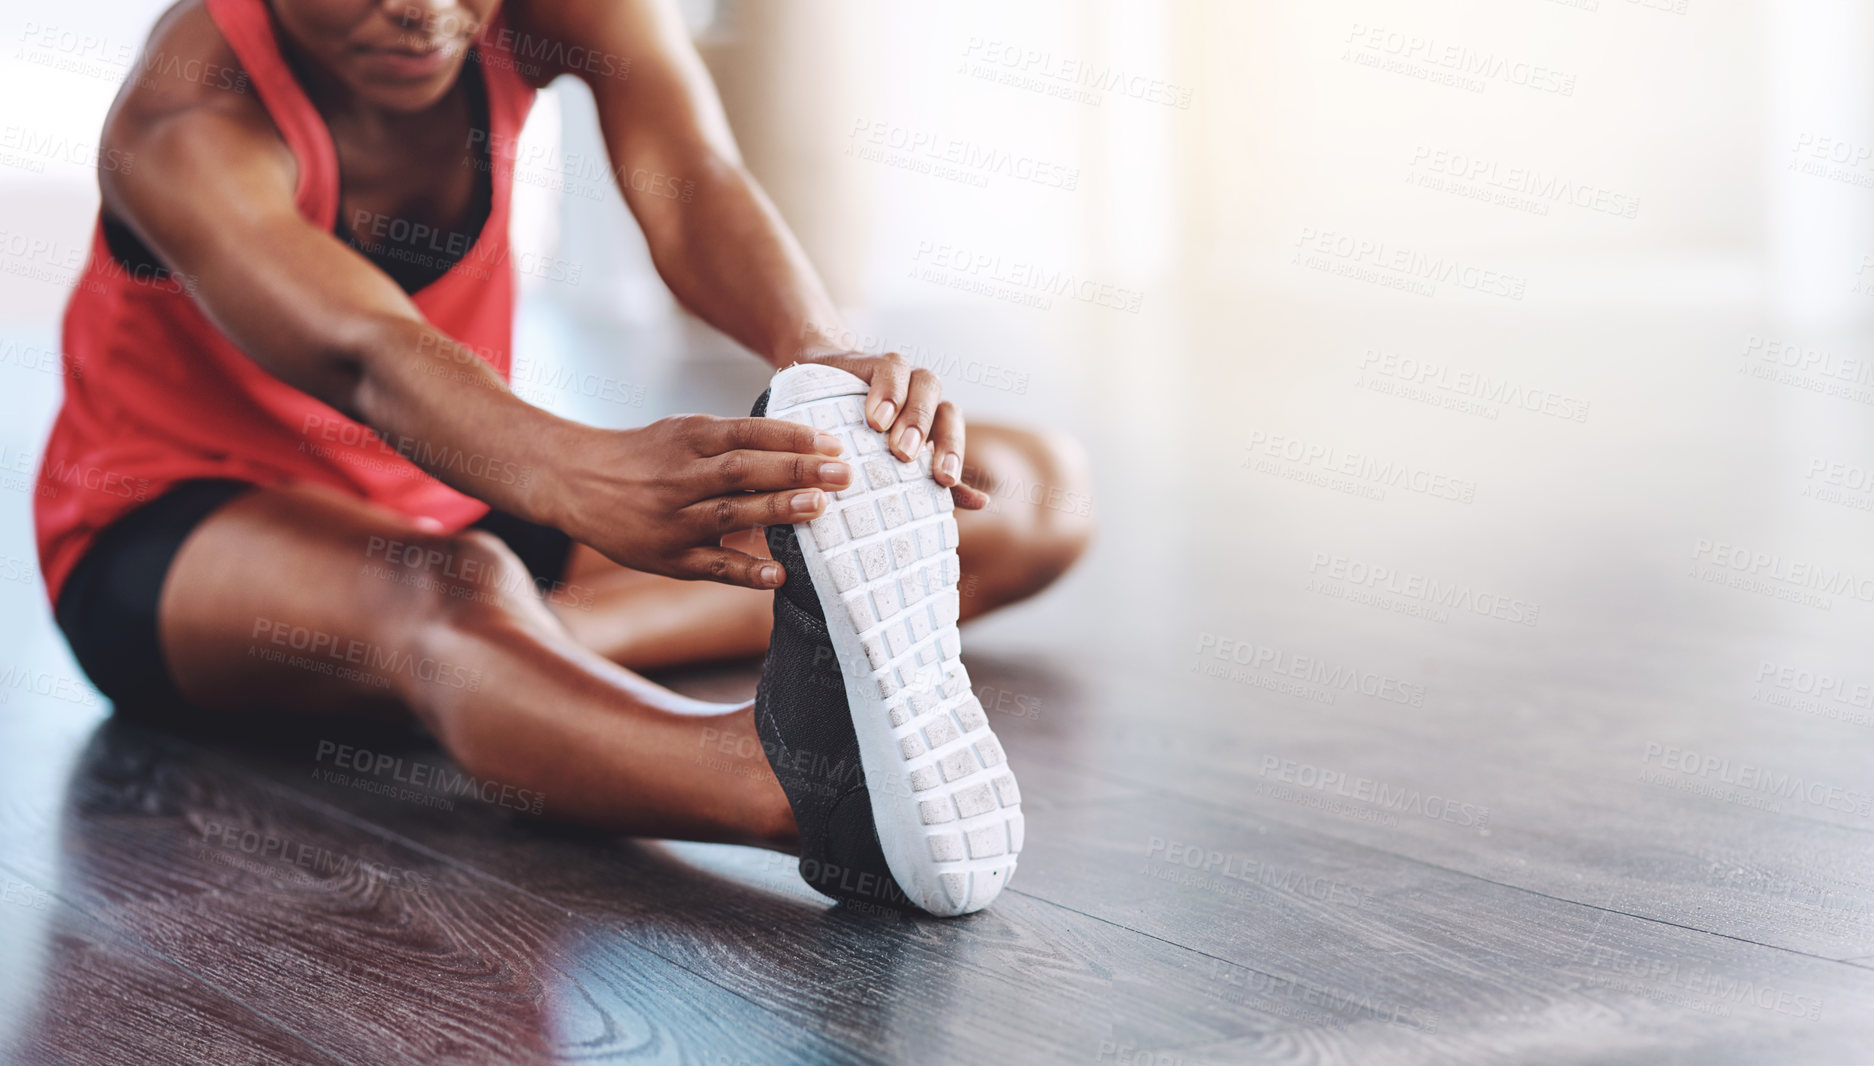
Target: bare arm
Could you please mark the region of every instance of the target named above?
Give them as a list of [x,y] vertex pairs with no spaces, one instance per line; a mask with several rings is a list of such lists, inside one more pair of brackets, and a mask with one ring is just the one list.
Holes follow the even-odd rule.
[[[518,0],[511,15],[542,38],[577,42],[593,52],[630,58],[627,77],[606,76],[607,63],[566,70],[592,87],[614,175],[644,234],[659,274],[683,305],[775,366],[798,361],[825,362],[848,370],[871,382],[866,411],[874,427],[888,432],[894,452],[906,459],[929,440],[936,450],[932,461],[940,484],[959,486],[965,429],[960,411],[941,399],[941,384],[931,372],[913,367],[899,355],[867,356],[841,348],[845,324],[800,245],[744,165],[713,85],[670,0]],[[963,487],[956,499],[964,507],[981,507],[988,497]],[[658,177],[693,183],[686,198]]]
[[[645,234],[657,270],[681,303],[771,363],[783,367],[814,342],[828,347],[844,325],[805,254],[769,200],[746,171],[713,86],[679,15],[663,0],[523,0],[510,13],[545,38],[580,42],[591,50],[629,58],[625,77],[605,76],[610,64],[586,64],[570,71],[592,87],[612,167],[624,197]],[[660,176],[676,183],[692,182],[689,196],[675,195]]]
[[[416,461],[435,453],[483,456],[480,464],[442,464],[429,472],[461,491],[527,518],[554,525],[629,566],[684,577],[707,577],[763,588],[779,584],[778,569],[716,543],[734,529],[800,518],[798,488],[844,487],[845,477],[830,477],[818,455],[838,447],[803,428],[762,420],[686,416],[627,431],[600,430],[557,417],[516,397],[493,369],[431,325],[393,281],[334,237],[300,217],[292,200],[296,165],[256,102],[242,95],[200,100],[199,85],[135,90],[112,111],[104,143],[135,154],[136,166],[101,174],[104,200],[173,269],[199,280],[195,298],[219,328],[268,372],[371,427],[390,442],[419,441],[431,446],[408,451]],[[812,514],[824,506],[824,493],[814,491]]]

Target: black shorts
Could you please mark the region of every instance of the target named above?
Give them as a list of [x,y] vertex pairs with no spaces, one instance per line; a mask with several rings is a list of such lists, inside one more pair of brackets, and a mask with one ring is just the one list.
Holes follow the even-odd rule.
[[[68,577],[55,606],[55,618],[86,675],[120,709],[173,710],[187,706],[170,675],[161,650],[158,625],[159,600],[166,577],[184,541],[213,511],[256,486],[234,480],[197,480],[180,483],[165,494],[122,517],[100,533]],[[501,538],[525,564],[538,587],[549,588],[561,580],[573,543],[566,534],[501,511],[492,511],[471,526]]]

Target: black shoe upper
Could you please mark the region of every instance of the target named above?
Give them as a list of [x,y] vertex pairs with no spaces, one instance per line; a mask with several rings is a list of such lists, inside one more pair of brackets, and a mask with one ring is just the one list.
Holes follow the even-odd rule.
[[[774,598],[773,629],[754,704],[755,724],[765,752],[793,810],[800,834],[800,874],[816,890],[837,899],[911,910],[917,909],[893,879],[879,843],[856,735],[851,721],[842,669],[792,525],[767,527],[768,549],[787,574]],[[751,415],[764,416],[769,394],[764,391]]]

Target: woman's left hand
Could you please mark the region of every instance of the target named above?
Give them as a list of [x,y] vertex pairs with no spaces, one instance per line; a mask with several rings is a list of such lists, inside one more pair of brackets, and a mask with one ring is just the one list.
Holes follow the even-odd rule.
[[979,488],[964,484],[965,423],[955,404],[943,399],[941,382],[930,370],[916,367],[897,352],[874,355],[856,352],[834,352],[820,354],[803,354],[798,361],[824,364],[852,373],[871,385],[865,404],[866,420],[875,429],[885,432],[890,450],[900,461],[912,459],[927,440],[933,446],[932,473],[938,484],[951,489],[956,506],[973,510],[985,508],[992,498]]

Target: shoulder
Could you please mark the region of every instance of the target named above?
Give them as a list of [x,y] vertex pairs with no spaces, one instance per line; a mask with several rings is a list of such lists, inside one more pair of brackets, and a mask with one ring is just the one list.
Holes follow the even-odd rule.
[[265,112],[236,53],[209,14],[204,0],[182,0],[159,19],[128,73],[113,110],[132,112],[138,115],[159,115],[187,109],[205,108],[233,115],[250,114],[265,118]]
[[[183,0],[161,16],[129,71],[107,118],[100,146],[130,160],[180,138],[201,137],[219,151],[236,151],[257,157],[250,160],[227,160],[232,164],[251,162],[266,167],[293,167],[292,157],[235,52],[209,15],[204,0]],[[134,162],[119,173],[101,168],[100,179],[108,197],[113,183],[135,171]]]

